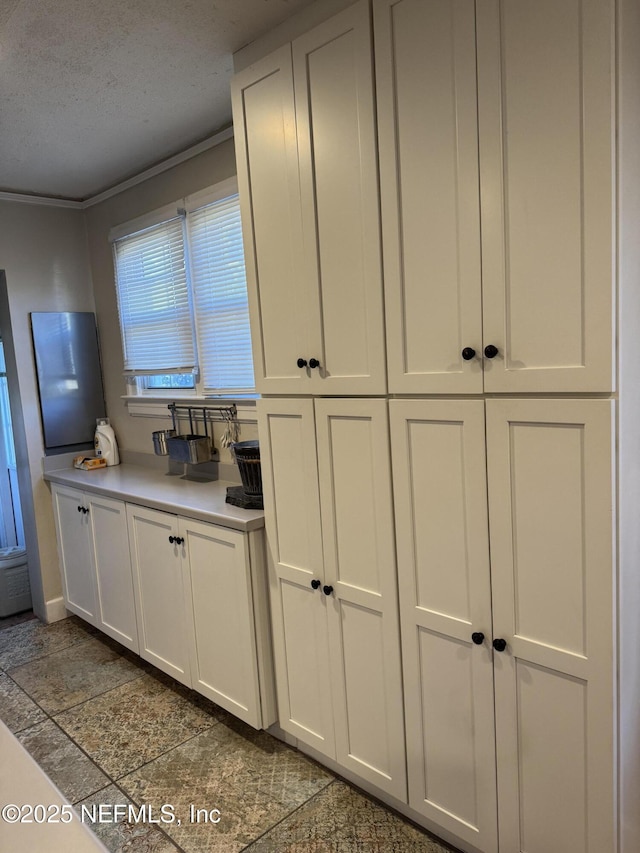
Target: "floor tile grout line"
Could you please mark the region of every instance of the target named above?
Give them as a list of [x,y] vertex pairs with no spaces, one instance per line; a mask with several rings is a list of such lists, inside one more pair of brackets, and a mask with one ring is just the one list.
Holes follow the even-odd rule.
[[241,849],[238,853],[245,853],[245,851],[250,851],[252,846],[271,832],[302,809],[308,805],[318,797],[337,781],[337,778],[332,778],[329,782],[288,813],[254,839],[247,845]]
[[[120,793],[137,807],[141,807],[143,804],[127,793],[119,783],[124,778],[188,742],[203,732],[195,733],[185,740],[173,746],[149,761],[129,770],[125,773],[118,777],[114,777],[92,757],[83,748],[58,722],[55,717],[38,704],[18,683],[13,680],[9,674],[5,673],[15,686],[36,705],[39,710],[45,715],[46,719],[23,728],[12,734],[17,735],[45,722],[50,721],[90,762],[98,770],[106,777],[107,783],[100,788],[88,794],[80,800],[75,801],[70,803],[74,808],[83,801],[114,785]],[[159,824],[152,827],[162,833],[176,849],[176,853],[187,853]],[[71,708],[76,708],[110,691],[105,691],[104,693],[91,697],[83,702]],[[203,731],[208,731],[222,721],[218,719],[214,719],[211,725]],[[65,798],[70,799],[64,793]],[[124,682],[128,684],[132,682]]]
[[96,694],[66,708],[59,709],[55,711],[49,711],[39,703],[37,699],[33,696],[13,678],[10,673],[5,671],[5,673],[18,688],[44,713],[52,719],[56,716],[75,709],[79,708],[83,705],[112,691],[124,685],[132,683],[147,674],[144,672],[127,681]]
[[7,674],[11,669],[15,669],[19,667],[24,666],[37,660],[41,660],[59,652],[67,650],[75,646],[81,645],[92,639],[96,639],[100,640],[100,637],[96,637],[95,635],[88,635],[86,638],[52,650],[38,655],[20,663],[10,665],[9,667],[1,667]]
[[[157,760],[167,755],[174,750],[185,745],[195,738],[211,730],[213,727],[221,722],[220,720],[214,720],[211,726],[199,732],[195,732],[183,741],[172,746],[148,761],[142,763],[134,768],[128,770],[120,776],[116,777],[113,782],[118,782],[124,779],[133,773],[137,772],[151,764]],[[143,805],[135,801],[139,805]]]
[[[221,722],[221,720],[212,717],[207,710],[203,712],[211,716],[213,720],[210,726],[200,732],[193,733],[183,741],[174,745],[148,761],[128,770],[120,776],[114,777],[83,749],[58,721],[57,717],[68,711],[75,710],[98,698],[106,696],[109,692],[114,691],[123,686],[130,684],[146,675],[153,674],[143,670],[139,675],[132,679],[88,698],[70,707],[53,712],[48,711],[30,694],[6,672],[4,673],[11,681],[48,719],[105,775],[114,783],[128,775],[144,767],[178,747],[183,745]],[[22,733],[28,729],[40,724],[44,721],[24,727],[14,734]],[[171,685],[162,685],[170,689]],[[177,694],[182,696],[181,691]]]
[[[153,668],[141,666],[136,656],[124,653],[99,635],[91,634],[84,638],[6,669],[0,670],[17,689],[21,695],[25,696],[45,718],[38,723],[33,723],[18,730],[13,734],[21,734],[36,726],[51,721],[55,727],[106,779],[106,784],[72,804],[76,808],[85,800],[98,796],[111,786],[127,800],[139,808],[145,805],[126,792],[121,783],[129,776],[141,771],[195,739],[211,731],[226,718],[213,715],[206,707],[202,707],[187,694],[195,693],[177,682]],[[160,683],[191,703],[193,707],[204,712],[211,721],[209,725],[168,748],[153,758],[117,777],[113,776],[85,751],[83,747],[62,727],[57,718],[66,712],[73,711],[118,689],[135,683],[145,675],[160,676]],[[118,658],[126,660],[139,668],[139,673],[132,678],[67,708],[52,712],[48,711],[21,686],[11,675],[11,671],[87,643],[94,638],[108,647]],[[342,777],[333,773],[304,752],[290,744],[280,741],[282,745],[331,774],[331,778],[318,790],[238,850],[238,853],[249,853],[254,846],[274,832],[283,824],[325,794],[337,782],[341,782],[383,809],[388,810],[388,806],[380,800]],[[160,824],[153,823],[144,825],[161,833],[178,853],[187,853]],[[419,831],[438,844],[443,845],[443,841],[406,816],[397,815],[401,820]],[[91,677],[98,674],[98,668],[90,671]],[[459,853],[453,848],[446,847],[453,853]]]
[[[140,807],[144,804],[138,802],[122,788],[116,780],[112,780],[111,783],[93,794],[88,795],[85,799],[92,797],[109,787],[114,787],[122,794],[124,798],[128,800],[135,806]],[[175,847],[177,853],[188,853],[159,825],[156,824],[151,828],[159,832],[168,839],[171,844]],[[77,803],[73,804],[75,809]],[[81,800],[79,804],[83,804]],[[93,829],[91,830],[97,835]]]

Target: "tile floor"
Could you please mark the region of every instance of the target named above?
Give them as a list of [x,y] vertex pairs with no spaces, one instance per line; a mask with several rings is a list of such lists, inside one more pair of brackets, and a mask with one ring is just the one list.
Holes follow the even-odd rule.
[[[265,733],[254,730],[150,666],[75,617],[45,627],[35,618],[0,619],[0,716],[72,804],[90,814],[92,808],[118,804],[148,807],[147,821],[127,820],[96,822],[93,828],[110,850],[131,853],[240,853],[418,853],[448,853],[448,848],[298,752]],[[191,805],[198,809],[219,809],[219,823],[190,821]],[[165,803],[174,809],[160,811]]]

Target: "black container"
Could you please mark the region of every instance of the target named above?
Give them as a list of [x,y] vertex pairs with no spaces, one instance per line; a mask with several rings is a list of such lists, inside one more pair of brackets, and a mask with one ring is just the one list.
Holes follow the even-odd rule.
[[259,440],[251,440],[249,441],[239,442],[232,444],[232,449],[237,462],[243,486],[244,492],[248,495],[262,495],[262,485]]

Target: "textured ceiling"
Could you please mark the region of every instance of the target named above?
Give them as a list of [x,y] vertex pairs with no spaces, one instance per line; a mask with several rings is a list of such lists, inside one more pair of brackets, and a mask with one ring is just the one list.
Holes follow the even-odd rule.
[[81,200],[90,197],[212,135],[231,122],[229,83],[232,72],[232,53],[308,5],[311,0],[53,0],[0,0],[0,190]]

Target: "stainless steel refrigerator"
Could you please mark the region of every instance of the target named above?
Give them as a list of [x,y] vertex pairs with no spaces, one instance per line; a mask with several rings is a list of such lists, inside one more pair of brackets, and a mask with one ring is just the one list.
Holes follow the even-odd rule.
[[92,448],[97,419],[106,415],[95,315],[89,312],[34,312],[30,314],[38,384],[44,443],[46,455]]

